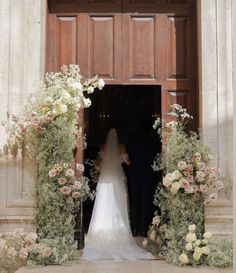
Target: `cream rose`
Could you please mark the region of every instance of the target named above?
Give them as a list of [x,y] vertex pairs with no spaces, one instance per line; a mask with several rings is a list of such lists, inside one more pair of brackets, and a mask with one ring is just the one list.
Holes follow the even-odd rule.
[[185,161],[179,161],[177,165],[178,169],[180,170],[184,170],[185,169],[187,165]]
[[91,105],[91,100],[88,98],[84,98],[83,100],[83,104],[85,108],[89,108]]
[[192,243],[188,243],[185,245],[185,249],[188,251],[191,251],[193,248]]
[[199,247],[201,243],[201,239],[200,241],[199,239],[195,241],[195,245],[198,247]]
[[174,178],[174,180],[179,180],[179,179],[181,175],[181,174],[178,170],[174,170],[176,171],[172,172],[172,174]]
[[204,239],[208,239],[207,240],[211,238],[212,237],[212,233],[210,232],[205,232],[203,235]]
[[97,83],[98,89],[101,90],[102,90],[105,85],[105,83],[103,79],[99,79]]
[[142,243],[143,247],[146,248],[148,243],[147,239],[144,239]]
[[156,234],[154,230],[150,233],[149,238],[154,241],[155,241],[156,237]]
[[178,190],[181,188],[181,184],[178,182],[174,182],[171,186],[171,190],[172,194],[177,194]]
[[179,261],[183,264],[187,264],[189,261],[188,256],[184,253],[182,253],[179,257]]
[[196,234],[191,232],[189,232],[186,236],[186,241],[191,243],[195,241],[196,241]]
[[200,259],[202,254],[201,254],[194,252],[193,255],[193,259],[198,262]]
[[194,224],[190,225],[189,224],[188,230],[192,232],[196,230],[196,225]]
[[209,247],[205,246],[203,248],[202,246],[202,251],[204,255],[209,255],[210,251]]
[[159,216],[158,215],[154,217],[152,221],[152,224],[158,226],[159,225],[161,220]]

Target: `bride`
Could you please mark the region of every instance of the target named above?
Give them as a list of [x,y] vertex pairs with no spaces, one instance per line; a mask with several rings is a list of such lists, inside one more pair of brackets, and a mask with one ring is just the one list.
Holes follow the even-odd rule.
[[[98,181],[96,198],[93,211],[82,259],[87,260],[98,260],[111,259],[119,261],[124,260],[153,259],[152,255],[141,248],[137,246],[132,235],[129,223],[126,178],[121,165],[121,156],[120,154],[117,133],[115,129],[111,129],[108,134],[103,155],[101,173]],[[123,153],[123,159],[127,164],[127,158],[126,160]]]

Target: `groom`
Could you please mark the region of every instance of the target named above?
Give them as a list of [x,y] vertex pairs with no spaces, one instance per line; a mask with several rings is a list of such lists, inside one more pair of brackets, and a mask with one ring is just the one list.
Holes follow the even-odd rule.
[[128,145],[127,150],[131,164],[130,164],[128,176],[128,184],[129,194],[130,212],[131,228],[134,236],[141,236],[146,237],[150,225],[154,214],[155,208],[153,204],[153,198],[157,184],[157,174],[153,170],[151,166],[153,162],[154,158],[160,147],[160,143],[156,143],[149,135],[151,124],[149,128],[149,122],[143,121],[141,126],[139,126],[138,134],[136,138]]

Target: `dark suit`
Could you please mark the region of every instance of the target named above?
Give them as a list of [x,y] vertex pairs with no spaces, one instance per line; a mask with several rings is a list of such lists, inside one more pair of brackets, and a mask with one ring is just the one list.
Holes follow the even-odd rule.
[[128,145],[127,150],[131,164],[128,171],[128,186],[129,194],[130,214],[131,226],[133,235],[137,235],[146,236],[148,230],[152,220],[154,214],[155,208],[153,204],[153,198],[157,184],[157,174],[153,170],[151,166],[158,149],[158,145],[154,143],[151,139],[143,134],[138,136],[133,142]]

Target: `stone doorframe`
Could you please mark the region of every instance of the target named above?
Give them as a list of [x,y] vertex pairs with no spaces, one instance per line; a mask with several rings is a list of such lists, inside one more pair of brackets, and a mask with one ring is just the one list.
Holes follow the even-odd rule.
[[[198,0],[197,4],[198,16],[198,42],[199,64],[200,126],[204,142],[212,148],[215,154],[214,165],[219,166],[224,174],[233,179],[233,153],[232,149],[233,135],[233,103],[232,70],[232,39],[231,20],[232,4],[231,0]],[[0,34],[3,39],[0,45],[0,57],[2,61],[0,65],[0,92],[4,89],[0,103],[1,114],[0,119],[6,119],[7,113],[11,114],[21,111],[28,94],[32,92],[34,83],[43,76],[45,68],[45,44],[47,0],[30,0],[26,1],[16,0],[0,1]],[[29,230],[34,229],[33,218],[34,209],[32,200],[27,197],[33,185],[33,179],[24,164],[22,159],[18,157],[17,161],[3,159],[0,168],[1,175],[0,186],[1,190],[0,195],[0,231],[12,229],[23,224]],[[232,198],[223,197],[206,210],[206,227],[218,234],[230,234],[232,230]],[[5,141],[6,135],[0,131],[0,147]]]

